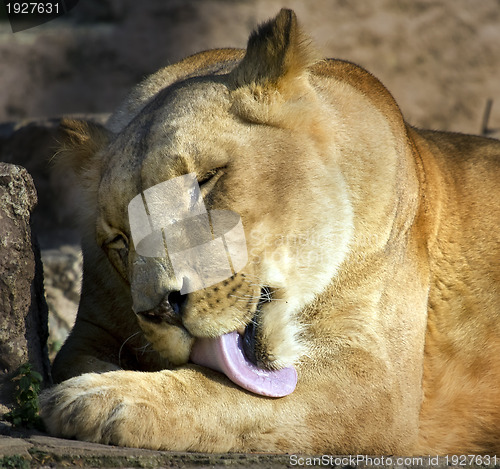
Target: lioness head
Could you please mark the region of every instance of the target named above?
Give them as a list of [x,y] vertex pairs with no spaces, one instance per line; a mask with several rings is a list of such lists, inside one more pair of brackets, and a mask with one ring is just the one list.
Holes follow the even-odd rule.
[[[324,107],[319,90],[312,85],[309,70],[317,58],[297,27],[295,14],[284,9],[276,19],[263,25],[250,37],[246,53],[234,50],[220,51],[217,65],[205,65],[202,55],[198,69],[195,57],[159,72],[133,93],[131,98],[111,120],[108,129],[73,121],[64,122],[68,139],[63,152],[80,174],[88,196],[87,217],[96,230],[88,235],[97,249],[103,251],[116,272],[116,279],[130,292],[131,306],[144,333],[155,349],[174,364],[187,363],[194,340],[200,337],[215,337],[236,330],[243,334],[247,354],[258,366],[277,370],[296,361],[306,351],[301,340],[302,326],[298,313],[331,282],[346,255],[352,235],[352,210],[340,167],[335,162],[343,156],[336,150],[335,139],[341,130]],[[218,283],[185,294],[181,293],[184,279],[175,274],[170,256],[142,256],[134,244],[129,209],[130,201],[161,183],[194,173],[207,211],[224,210],[237,214],[241,219],[248,258],[245,266]]]

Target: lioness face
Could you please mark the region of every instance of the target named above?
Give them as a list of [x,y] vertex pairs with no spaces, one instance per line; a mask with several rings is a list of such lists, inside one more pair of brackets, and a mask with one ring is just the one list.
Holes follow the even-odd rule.
[[[301,340],[301,323],[297,313],[327,286],[346,254],[352,228],[352,213],[342,176],[332,163],[332,144],[325,135],[324,122],[312,89],[304,78],[297,79],[297,95],[260,97],[255,89],[235,85],[230,74],[214,77],[192,78],[164,89],[111,141],[101,154],[101,180],[98,191],[97,240],[120,276],[128,284],[140,326],[153,347],[174,365],[188,362],[192,345],[197,337],[215,337],[236,330],[243,334],[247,354],[257,365],[270,369],[279,369],[297,360],[305,352]],[[180,176],[195,173],[207,211],[229,210],[239,215],[244,229],[248,259],[244,268],[226,279],[208,287],[181,295],[183,279],[177,278],[168,255],[161,257],[149,257],[138,254],[132,238],[128,209],[131,200],[153,186]]]

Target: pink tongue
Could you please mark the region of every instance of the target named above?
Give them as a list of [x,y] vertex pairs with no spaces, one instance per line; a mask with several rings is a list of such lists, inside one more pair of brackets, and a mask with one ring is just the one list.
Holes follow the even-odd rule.
[[191,353],[191,360],[196,364],[222,372],[234,383],[251,392],[261,395],[273,397],[283,397],[293,392],[297,382],[297,374],[295,368],[290,367],[275,371],[262,370],[248,360],[244,354],[242,346],[242,337],[235,331],[214,339],[202,338],[196,340]]

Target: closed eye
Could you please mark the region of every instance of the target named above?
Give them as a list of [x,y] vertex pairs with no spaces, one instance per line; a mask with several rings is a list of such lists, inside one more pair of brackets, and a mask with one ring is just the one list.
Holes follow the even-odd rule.
[[121,250],[122,249],[128,249],[128,242],[124,236],[120,234],[118,235],[117,235],[109,241],[105,241],[105,246],[109,249]]
[[210,192],[218,181],[223,175],[225,173],[226,167],[218,167],[220,168],[215,168],[211,170],[206,173],[200,178],[198,180],[202,194],[203,197]]
[[123,234],[119,234],[104,243],[104,247],[108,257],[111,263],[124,280],[128,283],[128,263],[129,247],[128,240]]

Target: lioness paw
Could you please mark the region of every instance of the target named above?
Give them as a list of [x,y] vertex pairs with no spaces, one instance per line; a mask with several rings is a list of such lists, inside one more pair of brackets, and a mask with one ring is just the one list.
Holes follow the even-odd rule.
[[50,433],[57,436],[113,445],[157,449],[162,445],[158,440],[158,435],[166,435],[166,429],[161,428],[157,409],[162,407],[154,394],[145,389],[144,383],[140,385],[140,375],[144,378],[143,373],[117,371],[100,374],[90,373],[70,379],[43,393],[40,398],[41,415]]

